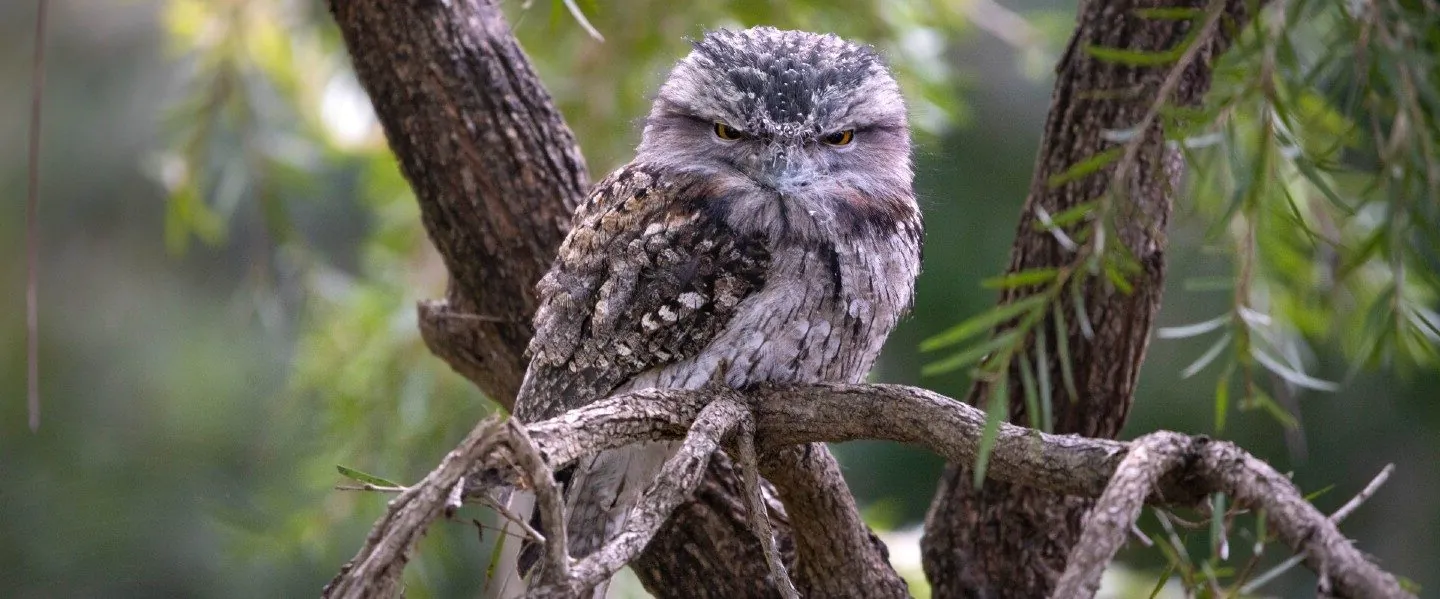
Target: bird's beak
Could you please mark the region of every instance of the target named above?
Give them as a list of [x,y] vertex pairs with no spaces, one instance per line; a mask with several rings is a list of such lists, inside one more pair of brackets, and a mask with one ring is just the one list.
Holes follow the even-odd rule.
[[760,174],[761,183],[783,195],[789,195],[809,185],[809,181],[804,179],[806,157],[799,147],[784,143],[772,142],[765,151]]

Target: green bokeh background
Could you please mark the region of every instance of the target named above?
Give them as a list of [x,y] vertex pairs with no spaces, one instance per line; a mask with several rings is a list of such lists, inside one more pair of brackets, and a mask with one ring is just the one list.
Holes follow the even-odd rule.
[[[443,281],[423,246],[413,204],[381,145],[325,146],[314,157],[274,170],[265,200],[281,207],[292,230],[276,233],[258,193],[225,210],[226,234],[218,243],[166,249],[167,197],[161,156],[179,144],[174,107],[195,93],[194,80],[205,73],[165,26],[178,3],[52,1],[46,84],[40,226],[43,427],[33,435],[25,425],[24,184],[33,1],[0,2],[0,595],[12,597],[313,596],[357,547],[386,498],[334,491],[336,462],[398,480],[417,480],[488,408],[484,398],[426,352],[414,332],[415,299],[438,296]],[[1048,73],[1039,68],[1067,34],[1071,7],[1028,0],[1007,5],[1039,23],[1051,52],[1033,56],[955,18],[931,24],[943,43],[944,77],[915,76],[950,124],[920,134],[918,184],[929,228],[915,314],[893,336],[875,376],[961,396],[969,384],[964,373],[921,379],[919,340],[993,304],[994,293],[976,284],[1004,266],[1050,94]],[[1362,373],[1337,393],[1300,395],[1303,443],[1258,411],[1233,415],[1224,436],[1291,472],[1307,493],[1334,485],[1316,504],[1333,511],[1388,462],[1398,468],[1389,485],[1344,525],[1387,569],[1440,589],[1440,379],[1431,371]],[[575,126],[595,179],[623,161],[638,138],[638,121],[667,65],[686,50],[681,37],[737,21],[836,31],[859,38],[901,35],[933,14],[919,14],[877,25],[862,10],[868,3],[800,3],[782,10],[763,3],[702,3],[682,9],[630,2],[622,12],[587,7],[608,41],[596,45],[560,9],[541,5],[524,12],[508,3],[518,33]],[[873,442],[838,446],[847,477],[875,526],[902,532],[922,521],[941,462],[923,451]],[[1163,428],[1195,433],[1213,432],[1213,371],[1182,381],[1177,373],[1206,347],[1203,341],[1153,341],[1125,436]],[[1224,295],[1183,290],[1186,277],[1229,275],[1229,262],[1198,252],[1204,228],[1182,201],[1172,222],[1169,286],[1160,325],[1192,323],[1228,309]],[[422,558],[411,567],[415,596],[473,596],[491,539],[464,522],[445,524],[422,544]],[[322,8],[300,8],[301,22],[276,24],[282,32],[304,28],[334,71],[346,63]],[[1298,570],[1268,590],[1299,597],[1313,595],[1313,575]],[[304,137],[303,115],[263,110],[265,126]],[[1121,560],[1151,576],[1164,565],[1158,553],[1131,546]],[[1334,355],[1321,354],[1318,375],[1344,379],[1345,367]],[[659,15],[638,27],[626,15]]]

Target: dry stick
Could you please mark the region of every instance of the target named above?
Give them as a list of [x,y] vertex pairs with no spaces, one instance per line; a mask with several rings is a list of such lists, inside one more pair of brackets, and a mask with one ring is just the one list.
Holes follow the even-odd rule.
[[[1240,504],[1262,507],[1278,535],[1321,576],[1322,592],[1349,597],[1411,597],[1394,578],[1368,561],[1339,531],[1334,520],[1326,518],[1303,498],[1291,482],[1268,465],[1231,444],[1164,431],[1137,438],[1088,518],[1081,539],[1069,555],[1066,568],[1052,596],[1056,599],[1076,599],[1093,597],[1104,569],[1123,543],[1147,496],[1151,495],[1161,477],[1186,467],[1207,492],[1219,491],[1229,494]],[[1385,472],[1360,495],[1375,492]]]
[[563,499],[551,469],[524,427],[514,419],[506,421],[506,430],[517,442],[511,445],[517,461],[531,483],[536,499],[536,504],[549,537],[545,544],[547,560],[541,570],[540,582],[552,584],[563,582],[570,577],[571,560],[568,549],[568,534]]
[[754,532],[759,538],[775,585],[786,599],[799,599],[799,593],[789,575],[777,549],[773,531],[759,481],[759,466],[754,437],[755,429],[752,422],[740,430],[737,440],[737,462],[742,471],[742,476],[751,523]]
[[47,16],[48,0],[38,0],[34,39],[32,98],[29,140],[28,184],[26,210],[27,243],[26,247],[27,269],[26,307],[27,311],[27,396],[28,424],[33,433],[39,430],[40,420],[39,378],[38,359],[38,202],[40,135],[44,78],[44,38]]
[[[1388,464],[1364,489],[1329,517],[1331,521],[1338,525],[1372,496],[1388,479],[1394,468],[1394,464]],[[1240,594],[1245,595],[1250,595],[1277,577],[1305,560],[1306,554],[1297,554],[1254,578],[1241,587]]]
[[[735,393],[720,391],[721,395],[700,411],[679,449],[665,463],[660,473],[628,516],[624,529],[599,550],[577,562],[567,579],[551,581],[527,592],[527,597],[567,597],[574,596],[601,583],[639,556],[674,510],[693,495],[703,478],[712,455],[732,432],[746,424],[753,426],[753,418]],[[552,530],[551,538],[564,535],[563,529],[551,528],[547,521],[547,530]]]
[[497,502],[488,496],[481,495],[479,501],[483,505],[510,522],[517,525],[522,532],[525,533],[525,537],[520,537],[520,535],[513,535],[519,538],[523,538],[527,537],[533,541],[541,543],[545,542],[545,537],[528,524],[525,519],[516,514],[505,506]]
[[1176,448],[1185,444],[1183,434],[1160,432],[1141,437],[1132,442],[1128,456],[1120,464],[1106,489],[1089,514],[1081,537],[1069,553],[1066,569],[1057,584],[1052,596],[1056,599],[1078,599],[1092,597],[1098,589],[1103,572],[1125,540],[1160,477],[1180,464],[1181,454]]
[[390,502],[385,515],[376,523],[359,552],[324,589],[323,597],[361,598],[398,596],[402,571],[414,547],[433,521],[443,515],[450,489],[463,478],[473,465],[494,451],[497,443],[504,439],[504,427],[497,419],[487,419],[480,422],[455,449],[448,453],[437,468]]

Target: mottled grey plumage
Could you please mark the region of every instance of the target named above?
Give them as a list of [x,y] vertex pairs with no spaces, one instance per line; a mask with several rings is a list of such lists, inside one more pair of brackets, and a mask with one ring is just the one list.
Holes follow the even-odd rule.
[[[920,261],[921,219],[913,194],[909,135],[904,104],[896,83],[874,52],[834,36],[761,28],[708,33],[675,68],[655,99],[635,160],[599,183],[581,208],[550,272],[540,282],[531,363],[516,404],[516,417],[528,421],[546,418],[617,393],[648,387],[699,388],[717,375],[734,388],[762,382],[858,382],[866,375],[890,331],[909,306]],[[564,471],[572,554],[578,558],[595,550],[616,531],[643,488],[650,483],[672,446],[659,443],[605,452]]]

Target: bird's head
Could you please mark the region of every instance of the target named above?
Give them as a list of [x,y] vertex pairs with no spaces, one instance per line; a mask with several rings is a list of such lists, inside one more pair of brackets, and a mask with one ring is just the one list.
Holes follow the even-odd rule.
[[720,30],[707,33],[674,69],[660,90],[646,124],[637,160],[659,163],[677,171],[697,174],[712,180],[732,222],[742,228],[772,230],[809,237],[828,233],[820,229],[868,226],[868,220],[894,218],[896,209],[913,210],[911,146],[905,105],[897,83],[875,51],[831,35],[758,27],[741,31]]

